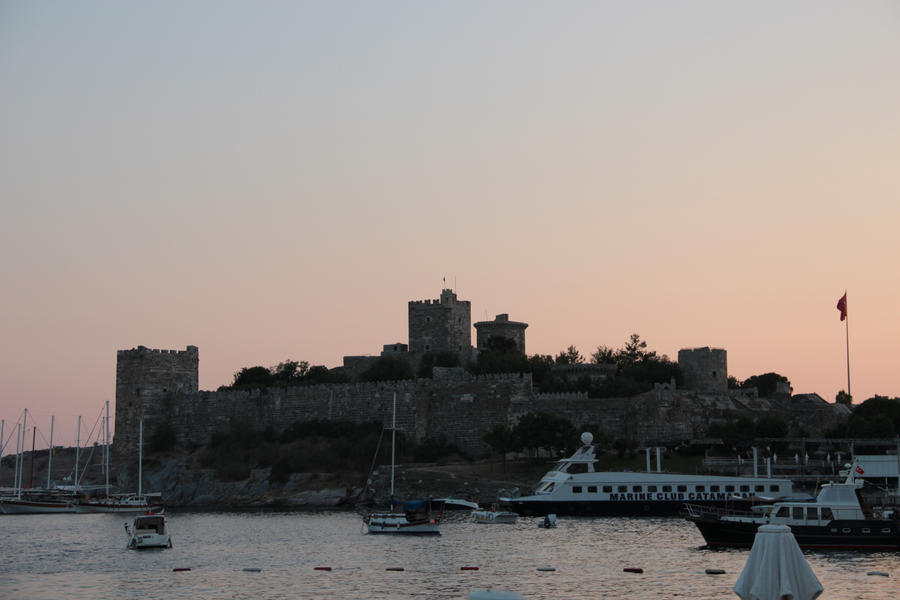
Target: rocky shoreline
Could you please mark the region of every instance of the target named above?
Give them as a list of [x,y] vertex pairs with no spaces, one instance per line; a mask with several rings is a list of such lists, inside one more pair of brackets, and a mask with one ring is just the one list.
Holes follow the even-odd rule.
[[[158,460],[156,466],[143,468],[143,491],[160,492],[167,507],[194,510],[243,510],[266,509],[351,510],[367,506],[387,506],[390,493],[390,469],[382,467],[373,473],[371,480],[364,482],[364,476],[342,476],[338,474],[294,473],[283,484],[270,481],[270,469],[253,469],[245,480],[223,481],[217,478],[214,470],[191,468],[187,456]],[[495,460],[447,465],[427,464],[399,465],[395,473],[395,494],[402,498],[455,497],[488,505],[499,496],[530,488],[547,468],[546,463],[513,463],[505,466]],[[120,489],[137,489],[136,470],[128,466],[117,470],[115,478]]]

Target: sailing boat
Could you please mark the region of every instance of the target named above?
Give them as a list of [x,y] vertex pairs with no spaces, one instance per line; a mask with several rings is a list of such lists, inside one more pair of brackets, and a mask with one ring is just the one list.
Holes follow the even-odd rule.
[[108,457],[109,437],[109,410],[107,401],[106,434],[107,439],[106,480],[106,496],[99,498],[90,498],[80,500],[74,504],[75,512],[82,513],[128,513],[153,511],[163,508],[161,493],[142,494],[142,458],[143,436],[143,418],[139,423],[139,446],[138,481],[138,494],[123,494],[109,495],[109,461]]
[[[72,493],[53,489],[23,489],[24,460],[28,414],[28,410],[24,409],[23,423],[17,424],[17,440],[15,482],[15,496],[0,497],[0,514],[30,514],[53,513],[73,513]],[[31,456],[32,460],[32,471],[35,452],[36,427],[33,426],[33,435]],[[51,442],[49,451],[52,459],[52,424],[51,427]],[[79,418],[79,432],[80,430],[80,416]]]
[[439,535],[442,512],[437,516],[431,515],[431,500],[399,501],[394,497],[396,428],[396,393],[394,393],[393,400],[391,467],[390,510],[382,512],[372,512],[365,516],[364,521],[369,534],[410,534]]

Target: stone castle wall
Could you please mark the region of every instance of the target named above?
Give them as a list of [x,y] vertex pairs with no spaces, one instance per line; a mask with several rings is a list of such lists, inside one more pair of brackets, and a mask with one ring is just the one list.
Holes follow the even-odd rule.
[[611,439],[626,438],[640,444],[705,438],[710,425],[743,416],[778,414],[795,426],[801,423],[809,436],[819,434],[847,417],[839,406],[808,399],[801,403],[787,399],[758,398],[755,390],[698,391],[666,389],[665,385],[635,397],[594,399],[583,393],[535,394],[530,373],[474,376],[460,369],[439,369],[434,379],[286,387],[247,391],[197,391],[198,351],[191,345],[184,351],[155,351],[141,347],[118,353],[115,450],[126,454],[136,452],[139,419],[144,416],[145,440],[162,426],[172,433],[182,449],[206,445],[214,433],[228,431],[232,423],[243,423],[259,431],[270,427],[277,433],[296,421],[345,420],[360,423],[377,421],[390,425],[393,395],[397,394],[397,427],[415,441],[443,437],[474,457],[490,451],[481,438],[497,424],[512,426],[526,413],[542,410],[567,417],[577,428],[590,424],[595,433]]

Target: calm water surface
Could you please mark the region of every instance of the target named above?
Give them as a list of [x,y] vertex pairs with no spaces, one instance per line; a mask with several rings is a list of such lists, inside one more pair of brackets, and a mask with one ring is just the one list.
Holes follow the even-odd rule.
[[[414,598],[463,599],[475,589],[493,588],[517,591],[530,600],[642,598],[737,599],[732,590],[750,550],[714,551],[701,548],[703,540],[693,524],[676,518],[638,519],[560,519],[556,530],[537,529],[535,518],[522,518],[517,525],[479,525],[466,521],[467,515],[455,515],[443,524],[440,537],[394,537],[363,534],[361,515],[346,513],[173,513],[168,516],[174,547],[165,551],[126,551],[123,515],[26,515],[1,517],[0,598],[31,600],[165,599],[180,598],[227,599],[339,598],[356,599]],[[826,590],[822,598],[886,599],[900,597],[900,553],[824,553],[806,552],[807,559]],[[625,567],[643,567],[644,574],[623,573]],[[706,568],[726,569],[725,575],[706,575]],[[869,571],[889,572],[890,577],[866,576]],[[331,572],[313,570],[316,566],[331,566]],[[479,570],[460,570],[460,566],[478,566]],[[190,572],[173,572],[173,568],[190,568]],[[536,571],[549,565],[555,572]]]

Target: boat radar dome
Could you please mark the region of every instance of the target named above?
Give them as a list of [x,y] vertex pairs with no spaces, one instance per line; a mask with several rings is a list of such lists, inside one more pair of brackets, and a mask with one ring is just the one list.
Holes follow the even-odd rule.
[[584,445],[589,445],[592,443],[593,439],[593,435],[589,432],[583,432],[580,437],[581,441]]

